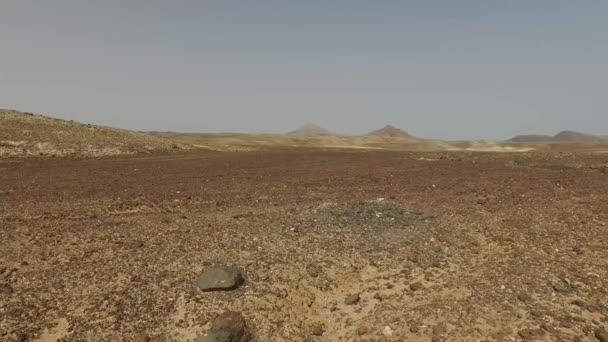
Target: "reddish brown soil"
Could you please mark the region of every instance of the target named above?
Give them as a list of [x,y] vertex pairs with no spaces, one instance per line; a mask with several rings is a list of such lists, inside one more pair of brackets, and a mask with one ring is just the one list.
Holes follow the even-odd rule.
[[[439,154],[380,152],[279,151],[74,160],[56,159],[0,160],[0,341],[128,341],[146,334],[153,341],[189,341],[203,332],[212,318],[225,310],[241,311],[256,341],[512,341],[522,340],[561,341],[596,341],[595,330],[608,325],[608,175],[596,166],[606,163],[606,155]],[[214,264],[233,264],[244,268],[246,283],[236,291],[203,293],[193,285],[201,271]],[[361,300],[349,306],[344,300],[357,293]]]

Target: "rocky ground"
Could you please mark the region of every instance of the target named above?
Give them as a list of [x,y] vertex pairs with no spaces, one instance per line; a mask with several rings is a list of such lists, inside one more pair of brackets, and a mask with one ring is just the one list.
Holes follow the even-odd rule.
[[294,150],[239,153],[214,153],[79,160],[41,159],[0,159],[0,341],[397,341],[607,341],[608,315],[608,155],[572,154],[567,155],[446,153],[348,152]]

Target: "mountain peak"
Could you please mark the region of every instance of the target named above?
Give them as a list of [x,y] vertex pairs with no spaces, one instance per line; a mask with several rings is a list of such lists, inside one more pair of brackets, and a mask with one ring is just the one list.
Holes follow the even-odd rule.
[[309,135],[307,136],[316,135],[330,135],[334,134],[330,131],[323,128],[319,125],[314,123],[308,123],[294,131],[288,133],[288,134],[293,135]]
[[403,130],[392,125],[387,125],[381,129],[370,132],[368,135],[378,136],[391,137],[412,138],[414,137],[410,135],[410,134]]

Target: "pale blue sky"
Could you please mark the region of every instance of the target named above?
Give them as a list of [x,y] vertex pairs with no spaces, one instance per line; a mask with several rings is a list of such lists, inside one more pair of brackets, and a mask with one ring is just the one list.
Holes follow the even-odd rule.
[[519,133],[555,133],[563,128],[608,135],[608,0],[424,0],[412,1],[308,0],[238,1],[78,0],[66,1],[0,0],[0,107],[47,113],[64,118],[141,130],[277,132],[289,131],[309,121],[337,131],[360,134],[390,123],[423,137],[504,139]]

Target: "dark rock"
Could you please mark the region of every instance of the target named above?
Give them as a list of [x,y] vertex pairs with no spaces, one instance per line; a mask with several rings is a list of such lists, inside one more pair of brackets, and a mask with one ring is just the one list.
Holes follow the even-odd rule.
[[150,337],[143,333],[138,335],[133,339],[133,342],[149,342],[151,341]]
[[6,284],[0,284],[0,296],[11,296],[14,292],[13,288],[10,285]]
[[529,303],[533,301],[533,299],[528,293],[522,292],[520,293],[519,293],[517,297],[520,301],[525,303]]
[[586,304],[583,300],[577,299],[571,302],[572,304],[582,308],[585,308],[587,305]]
[[311,264],[307,266],[307,271],[310,276],[314,278],[318,277],[320,275],[320,271],[318,266],[314,265]]
[[559,334],[559,330],[558,330],[554,327],[548,324],[544,324],[540,327],[543,329],[548,332],[552,334]]
[[213,291],[232,290],[238,288],[244,281],[241,271],[235,267],[217,266],[207,270],[202,274],[199,277],[197,281],[197,286],[204,291]]
[[315,336],[322,336],[325,332],[325,330],[322,324],[320,323],[318,323],[313,326],[311,330],[311,334]]
[[440,336],[445,335],[447,332],[447,328],[445,324],[444,323],[440,323],[435,326],[432,328],[433,335]]
[[606,329],[602,328],[598,328],[595,332],[595,334],[594,334],[597,339],[602,342],[608,342],[608,332]]
[[129,248],[134,249],[138,249],[144,247],[144,242],[140,241],[132,241],[128,246]]
[[518,334],[522,339],[527,340],[534,340],[539,338],[545,335],[545,331],[541,329],[526,329],[519,331]]
[[553,289],[558,293],[569,293],[571,290],[570,286],[568,284],[561,282],[559,282],[553,285]]
[[350,295],[348,297],[347,296],[344,302],[347,305],[353,305],[357,304],[360,300],[360,294],[359,293]]
[[423,284],[419,282],[415,282],[415,283],[409,285],[410,290],[415,292],[420,290],[424,288]]
[[195,342],[247,342],[251,340],[251,335],[248,330],[243,317],[237,312],[228,311],[221,314],[214,319],[209,330],[203,335],[197,338]]
[[365,325],[361,325],[357,330],[357,335],[361,336],[366,335],[369,333],[369,328]]
[[533,310],[531,311],[530,312],[530,313],[533,317],[540,318],[544,317],[545,315],[543,311],[539,310]]

